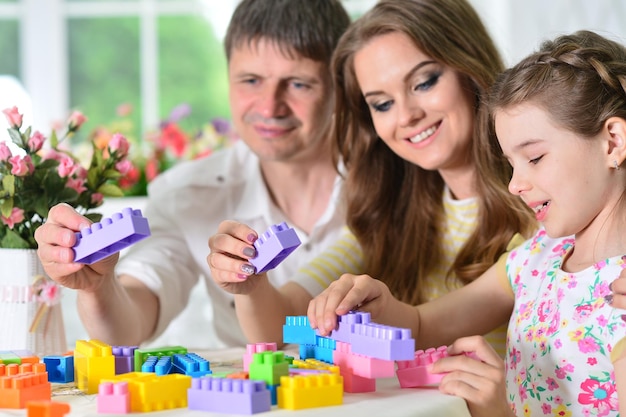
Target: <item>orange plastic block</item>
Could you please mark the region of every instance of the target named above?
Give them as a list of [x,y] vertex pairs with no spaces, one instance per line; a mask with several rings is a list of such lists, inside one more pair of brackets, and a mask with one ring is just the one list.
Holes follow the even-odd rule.
[[27,373],[41,373],[46,372],[45,364],[41,363],[36,363],[34,364],[30,363],[26,363],[19,365],[13,363],[8,365],[0,364],[0,376],[10,376]]
[[289,409],[293,410],[338,405],[343,404],[343,378],[336,374],[318,374],[314,375],[299,375],[280,378],[280,385],[277,389],[277,403],[279,408]]
[[115,358],[112,353],[112,346],[96,340],[87,341],[83,340],[77,340],[74,352],[74,362],[75,380],[78,388],[87,394],[96,394],[100,383],[103,378],[110,378],[115,376]]
[[26,403],[30,401],[43,400],[51,400],[51,385],[48,381],[47,377],[47,373],[29,373],[0,377],[0,408],[12,408],[19,409],[26,408]]
[[101,381],[116,383],[122,381],[128,382],[128,390],[130,394],[131,402],[131,412],[148,412],[187,407],[187,391],[191,386],[191,376],[180,374],[171,374],[159,376],[153,373],[133,372],[119,375]]
[[233,379],[249,379],[249,373],[245,371],[238,371],[240,372],[235,372],[227,374],[226,377],[226,378]]
[[27,417],[62,417],[70,412],[70,405],[66,403],[51,401],[29,401],[27,404]]

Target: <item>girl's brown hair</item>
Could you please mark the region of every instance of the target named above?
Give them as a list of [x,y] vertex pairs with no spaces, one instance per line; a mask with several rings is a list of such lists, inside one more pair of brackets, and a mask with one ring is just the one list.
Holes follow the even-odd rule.
[[476,117],[471,155],[466,156],[476,163],[475,187],[479,198],[479,211],[476,229],[456,257],[448,273],[466,283],[474,279],[496,262],[515,233],[527,234],[536,227],[532,215],[519,199],[509,194],[506,187],[511,175],[511,168],[501,156],[495,139],[488,128],[488,115],[482,99],[503,67],[499,54],[477,14],[466,0],[382,0],[353,24],[342,37],[333,57],[332,68],[336,91],[336,121],[335,125],[336,157],[344,162],[347,172],[345,187],[348,204],[348,224],[362,246],[367,273],[384,281],[398,299],[414,304],[424,301],[423,282],[443,260],[442,230],[444,223],[443,194],[444,182],[438,171],[428,171],[397,156],[376,134],[369,111],[356,79],[353,60],[355,55],[371,38],[393,32],[406,34],[421,51],[435,60],[455,70],[465,78],[475,97]]

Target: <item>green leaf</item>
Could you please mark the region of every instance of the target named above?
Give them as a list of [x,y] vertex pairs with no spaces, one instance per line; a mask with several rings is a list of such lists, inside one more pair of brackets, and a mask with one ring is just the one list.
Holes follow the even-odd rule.
[[3,216],[8,218],[11,214],[14,204],[12,197],[7,199],[3,200],[0,206],[0,211]]
[[8,131],[13,143],[20,147],[22,150],[23,148],[22,139],[21,134],[18,129],[9,128]]
[[2,178],[2,181],[3,189],[8,192],[11,197],[15,194],[15,176],[13,175],[7,175]]
[[57,131],[52,130],[50,137],[50,143],[52,147],[56,149],[58,145],[58,138],[56,132]]
[[12,230],[8,229],[5,235],[0,243],[0,247],[5,248],[25,249],[29,249],[30,247],[29,243]]
[[97,191],[105,196],[112,197],[123,197],[124,195],[123,191],[117,186],[112,184],[103,184],[103,185],[99,187]]
[[104,170],[103,177],[106,179],[117,179],[121,177],[122,175],[120,172],[114,169],[109,169],[105,171]]

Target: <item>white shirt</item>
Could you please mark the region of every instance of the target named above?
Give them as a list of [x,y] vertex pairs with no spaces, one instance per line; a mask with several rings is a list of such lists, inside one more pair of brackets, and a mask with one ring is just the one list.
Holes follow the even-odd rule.
[[[179,164],[154,180],[149,187],[149,200],[143,213],[150,223],[151,236],[131,247],[118,264],[116,273],[130,275],[141,280],[159,297],[160,309],[155,337],[161,334],[171,322],[188,304],[190,293],[200,278],[204,279],[212,308],[212,322],[197,324],[186,333],[194,340],[179,340],[177,344],[198,348],[216,348],[228,346],[244,346],[246,342],[236,317],[232,295],[222,290],[213,282],[206,259],[209,253],[208,240],[216,231],[220,222],[227,219],[233,219],[248,225],[261,234],[272,225],[286,221],[284,214],[273,204],[261,176],[258,159],[242,141],[233,146],[204,159]],[[338,206],[341,182],[338,175],[329,205],[309,235],[293,226],[302,244],[276,268],[267,273],[272,285],[281,286],[293,277],[298,267],[309,261],[337,238],[345,220],[345,209]],[[210,341],[197,336],[213,334]]]

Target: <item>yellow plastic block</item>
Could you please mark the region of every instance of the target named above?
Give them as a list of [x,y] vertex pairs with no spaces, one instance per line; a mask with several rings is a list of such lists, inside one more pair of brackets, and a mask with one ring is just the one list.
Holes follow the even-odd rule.
[[294,368],[307,369],[318,370],[322,370],[330,372],[330,373],[340,375],[340,370],[339,366],[331,364],[315,359],[310,358],[305,360],[294,359],[292,365]]
[[51,400],[51,385],[48,381],[47,373],[30,373],[0,377],[0,408],[9,408],[20,409],[26,407],[26,403],[30,401],[47,400]]
[[88,394],[97,394],[100,381],[104,378],[109,378],[115,376],[115,358],[112,353],[112,346],[96,340],[87,341],[83,340],[77,340],[74,352],[74,361],[75,379],[78,389]]
[[129,391],[131,399],[131,412],[148,412],[187,407],[187,391],[191,386],[191,376],[180,374],[171,374],[159,376],[153,373],[131,372],[102,380],[102,382],[117,382],[124,381],[128,382]]
[[281,377],[280,381],[280,385],[277,389],[277,403],[279,408],[294,410],[337,405],[343,404],[343,378],[335,374],[321,374],[315,375]]

